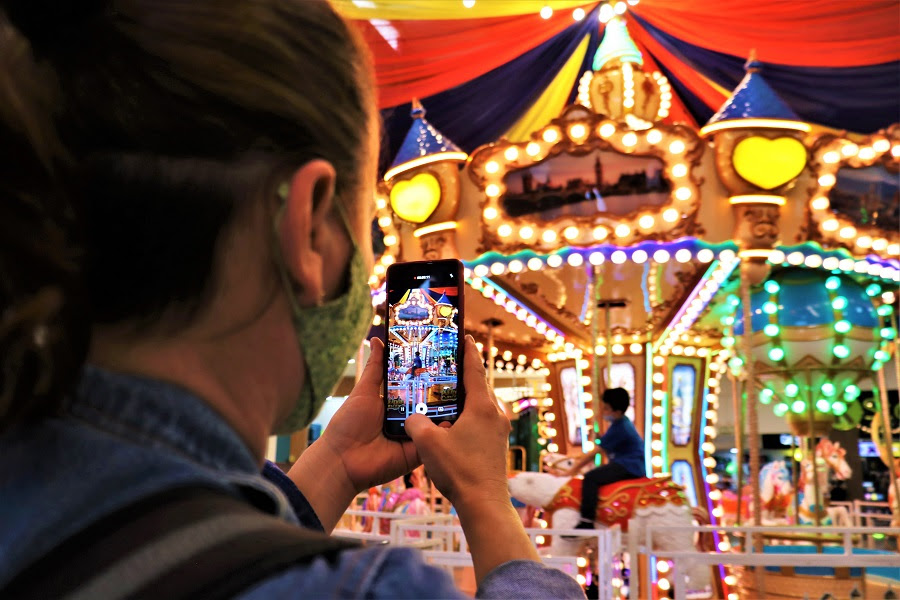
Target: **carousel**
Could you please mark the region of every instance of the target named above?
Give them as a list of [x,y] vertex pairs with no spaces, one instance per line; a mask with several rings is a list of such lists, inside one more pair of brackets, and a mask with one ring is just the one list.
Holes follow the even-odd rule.
[[[440,401],[440,379],[449,374],[448,349],[458,338],[445,299],[410,289],[399,303],[388,305],[382,276],[393,262],[458,257],[466,266],[466,332],[475,336],[499,400],[514,422],[511,467],[534,479],[593,448],[606,429],[599,402],[605,388],[623,387],[632,399],[627,414],[645,441],[646,477],[602,490],[597,522],[626,529],[630,518],[710,526],[698,549],[694,536],[659,540],[641,565],[618,562],[614,583],[616,598],[889,597],[900,585],[900,569],[798,568],[700,564],[676,578],[667,554],[690,550],[722,553],[777,553],[784,547],[802,546],[817,554],[858,539],[821,532],[823,527],[852,527],[854,508],[829,501],[832,482],[850,479],[860,459],[836,438],[848,432],[871,441],[890,476],[887,525],[900,526],[900,461],[895,442],[900,426],[896,393],[898,370],[897,310],[900,281],[900,124],[883,123],[872,133],[855,133],[800,116],[768,80],[782,69],[746,48],[743,79],[725,94],[713,115],[700,123],[679,97],[685,93],[670,62],[664,69],[656,62],[675,51],[652,35],[651,11],[659,2],[556,3],[557,12],[578,10],[601,22],[602,39],[578,46],[568,64],[573,95],[550,117],[524,119],[500,135],[463,151],[436,123],[443,100],[390,97],[389,106],[409,102],[409,119],[376,191],[376,267],[369,281],[376,313],[372,332],[391,341],[390,395],[408,413]],[[580,499],[572,484],[555,477],[538,494],[521,493],[546,527],[565,523]],[[788,439],[776,461],[764,452],[759,420],[779,420]],[[900,564],[896,536],[883,535],[867,547],[877,564]],[[733,460],[722,461],[717,443],[719,414],[726,409],[733,415]],[[737,534],[724,528],[737,525],[772,527],[772,533]],[[343,9],[356,20],[367,10],[355,1]],[[395,325],[384,331],[384,310],[395,311]],[[629,567],[649,574],[629,583]],[[547,540],[547,548],[559,553],[563,540]],[[590,584],[589,560],[578,578]],[[382,23],[377,33],[390,42]]]

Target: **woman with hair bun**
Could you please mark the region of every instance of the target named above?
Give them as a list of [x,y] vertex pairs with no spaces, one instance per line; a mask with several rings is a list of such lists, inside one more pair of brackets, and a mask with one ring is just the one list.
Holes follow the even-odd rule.
[[357,387],[320,437],[285,475],[263,459],[270,434],[300,430],[312,421],[372,322],[366,279],[372,263],[370,232],[376,152],[376,114],[368,55],[352,31],[324,0],[0,0],[0,507],[0,597],[81,597],[87,598],[458,597],[452,579],[408,548],[355,547],[327,536],[357,493],[425,464],[435,483],[456,507],[471,551],[482,597],[581,597],[574,579],[542,566],[509,501],[505,469],[509,423],[497,407],[472,340],[467,339],[467,410],[451,429],[439,428],[419,414],[408,419],[411,442],[396,443],[381,436],[382,345],[378,339]]

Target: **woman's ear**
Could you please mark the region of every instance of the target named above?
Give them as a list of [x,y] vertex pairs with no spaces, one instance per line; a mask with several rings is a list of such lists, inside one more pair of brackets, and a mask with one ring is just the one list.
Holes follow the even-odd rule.
[[284,200],[285,206],[278,234],[280,238],[281,250],[288,272],[299,287],[298,300],[301,306],[317,305],[323,301],[325,293],[323,278],[324,258],[315,240],[332,208],[336,175],[334,168],[329,162],[317,159],[307,163],[297,170],[291,178],[290,187]]

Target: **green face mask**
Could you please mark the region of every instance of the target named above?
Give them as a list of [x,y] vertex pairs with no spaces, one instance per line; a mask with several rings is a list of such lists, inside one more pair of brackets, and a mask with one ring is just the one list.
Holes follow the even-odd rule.
[[[349,285],[347,291],[342,295],[321,305],[308,307],[299,306],[289,274],[280,251],[280,246],[276,244],[277,264],[291,305],[293,325],[298,342],[305,358],[306,375],[298,400],[288,416],[277,426],[276,433],[283,434],[298,431],[311,423],[340,379],[350,359],[354,356],[371,324],[374,310],[372,306],[363,257],[355,241],[350,262]],[[278,231],[283,208],[275,218],[275,230]]]

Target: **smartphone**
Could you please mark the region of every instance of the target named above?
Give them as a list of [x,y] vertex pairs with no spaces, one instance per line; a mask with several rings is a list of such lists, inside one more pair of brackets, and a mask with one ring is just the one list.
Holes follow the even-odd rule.
[[409,439],[405,431],[405,419],[413,413],[425,414],[435,423],[455,422],[463,410],[465,396],[463,384],[464,316],[464,296],[465,286],[463,264],[455,259],[393,263],[387,270],[386,279],[387,296],[385,321],[384,392],[385,416],[382,430],[387,438],[398,440]]

